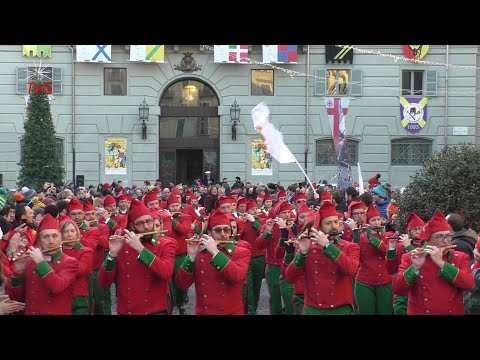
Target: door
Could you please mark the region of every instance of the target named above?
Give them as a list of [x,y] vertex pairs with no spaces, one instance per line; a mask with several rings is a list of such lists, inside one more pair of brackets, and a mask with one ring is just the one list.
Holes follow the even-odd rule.
[[195,179],[203,179],[203,151],[200,149],[176,149],[176,184],[180,183],[188,185],[191,185]]

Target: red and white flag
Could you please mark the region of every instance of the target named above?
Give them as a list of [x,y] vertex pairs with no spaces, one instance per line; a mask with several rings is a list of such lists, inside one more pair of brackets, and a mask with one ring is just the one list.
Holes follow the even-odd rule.
[[325,102],[333,139],[335,149],[338,155],[339,149],[339,143],[341,136],[344,140],[346,137],[346,132],[345,119],[348,109],[350,98],[338,98],[326,97]]

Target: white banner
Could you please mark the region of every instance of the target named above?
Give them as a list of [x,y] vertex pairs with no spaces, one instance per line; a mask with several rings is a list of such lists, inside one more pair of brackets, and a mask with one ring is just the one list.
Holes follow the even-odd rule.
[[104,62],[111,63],[111,45],[76,45],[76,62]]

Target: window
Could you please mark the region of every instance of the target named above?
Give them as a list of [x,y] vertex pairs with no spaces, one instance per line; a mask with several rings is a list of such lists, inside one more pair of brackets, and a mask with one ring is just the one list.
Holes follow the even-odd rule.
[[273,70],[251,70],[251,96],[274,96],[274,74]]
[[176,133],[176,138],[182,137],[184,136],[185,120],[184,118],[179,118],[177,122]]
[[[338,160],[336,152],[334,146],[333,139],[324,139],[316,141],[316,166],[323,166],[338,165]],[[358,161],[358,146],[359,142],[356,140],[346,138],[348,139],[347,144],[349,152],[350,165],[356,165]]]
[[[17,68],[17,94],[28,94],[28,89],[30,88],[30,84],[27,83],[35,80],[35,73],[33,67],[25,67],[23,68]],[[43,76],[41,81],[46,82],[52,81],[53,85],[53,94],[58,95],[62,94],[62,68],[45,67],[43,70]]]
[[204,117],[200,117],[198,124],[198,135],[208,135],[208,118]]
[[424,71],[420,71],[402,70],[402,96],[423,96],[423,81]]
[[349,70],[343,69],[339,70],[335,70],[329,69],[331,70],[327,70],[327,95],[347,95],[349,91],[348,87],[349,83]]
[[104,95],[110,95],[123,96],[127,95],[127,68],[104,68]]
[[[63,167],[65,163],[64,148],[64,139],[62,138],[56,137],[57,150],[60,162]],[[20,140],[20,155],[21,157],[21,152],[23,148],[24,144],[24,140],[22,137]]]
[[219,117],[204,117],[190,116],[181,118],[177,117],[168,117],[162,116],[160,120],[160,138],[163,139],[190,138],[194,138],[200,136],[203,138],[218,138],[219,134]]
[[394,165],[421,166],[430,156],[432,152],[432,141],[425,139],[399,139],[392,141],[391,156],[391,164]]

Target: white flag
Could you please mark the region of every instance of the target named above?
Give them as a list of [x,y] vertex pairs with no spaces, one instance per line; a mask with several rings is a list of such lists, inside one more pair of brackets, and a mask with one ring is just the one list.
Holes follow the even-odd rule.
[[111,63],[111,45],[76,45],[76,55],[77,53],[76,60],[78,62],[104,62]]
[[358,169],[359,185],[359,190],[358,188],[359,195],[363,194],[365,189],[363,182],[363,178],[361,170],[360,164],[361,163],[357,162]]

